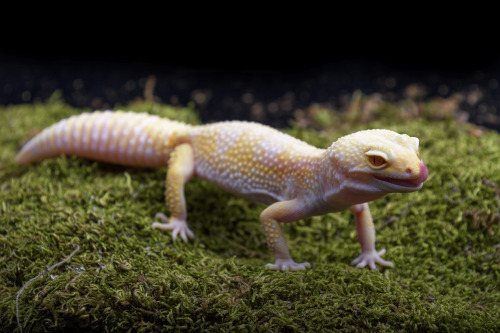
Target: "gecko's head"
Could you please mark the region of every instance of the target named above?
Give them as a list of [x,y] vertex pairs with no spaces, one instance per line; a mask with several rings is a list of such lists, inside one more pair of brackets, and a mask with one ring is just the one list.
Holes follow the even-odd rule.
[[412,192],[420,189],[428,176],[428,170],[424,163],[419,157],[419,142],[417,138],[387,130],[366,130],[342,137],[331,146],[328,150],[329,157],[345,177],[343,183],[357,192],[381,193],[402,192]]

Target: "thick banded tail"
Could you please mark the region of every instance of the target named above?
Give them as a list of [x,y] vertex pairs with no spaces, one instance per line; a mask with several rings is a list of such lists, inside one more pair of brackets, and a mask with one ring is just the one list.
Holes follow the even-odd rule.
[[133,166],[158,167],[167,165],[169,155],[177,144],[189,141],[189,131],[192,126],[144,113],[106,111],[102,112],[85,113],[62,120],[45,129],[29,141],[17,155],[16,161],[21,164],[27,164],[37,161],[61,155],[74,155],[100,161]]

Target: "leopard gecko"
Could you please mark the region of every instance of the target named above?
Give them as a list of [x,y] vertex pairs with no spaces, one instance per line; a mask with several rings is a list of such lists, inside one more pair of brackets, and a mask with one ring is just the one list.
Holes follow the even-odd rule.
[[265,125],[241,121],[230,121],[194,126],[144,113],[98,111],[85,113],[62,120],[45,129],[26,144],[16,156],[17,163],[26,164],[63,154],[130,166],[167,167],[166,186],[166,204],[170,212],[170,218],[159,212],[154,218],[162,221],[152,223],[152,228],[171,231],[174,241],[178,236],[185,241],[195,236],[188,226],[184,188],[185,183],[196,176],[211,182],[223,189],[237,195],[267,204],[260,217],[267,243],[275,261],[265,266],[279,270],[301,270],[311,267],[308,262],[297,263],[292,259],[280,225],[313,216],[349,209],[354,213],[361,254],[351,262],[359,267],[376,268],[376,264],[392,267],[392,262],[381,259],[386,250],[377,251],[375,245],[375,231],[368,203],[389,193],[413,192],[419,190],[428,176],[428,169],[419,156],[419,142],[417,138],[383,129],[363,130],[340,138],[327,149],[320,149]]

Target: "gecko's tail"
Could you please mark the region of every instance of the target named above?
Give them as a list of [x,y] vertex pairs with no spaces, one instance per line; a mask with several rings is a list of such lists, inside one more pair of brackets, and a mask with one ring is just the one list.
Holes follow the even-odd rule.
[[37,161],[61,155],[74,155],[100,161],[126,165],[153,167],[167,166],[169,154],[178,143],[189,140],[189,130],[192,126],[144,113],[105,111],[101,112],[85,113],[62,120],[45,129],[29,141],[21,150],[16,157],[16,161],[21,164],[27,164]]

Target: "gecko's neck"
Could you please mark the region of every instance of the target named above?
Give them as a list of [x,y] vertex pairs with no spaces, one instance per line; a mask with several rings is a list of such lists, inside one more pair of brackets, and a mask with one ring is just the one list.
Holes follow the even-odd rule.
[[337,196],[342,189],[346,176],[343,169],[342,170],[342,165],[338,163],[330,158],[330,148],[325,150],[319,162],[320,163],[318,177],[318,181],[320,192],[318,195],[321,195],[326,204],[330,204],[331,202],[330,198]]
[[323,152],[320,162],[318,177],[318,182],[320,189],[318,195],[322,195],[324,201],[331,211],[336,211],[345,209],[357,204],[371,201],[379,198],[385,194],[378,191],[370,191],[362,184],[362,180],[353,178],[349,175],[349,171],[341,160],[334,157],[334,145]]

